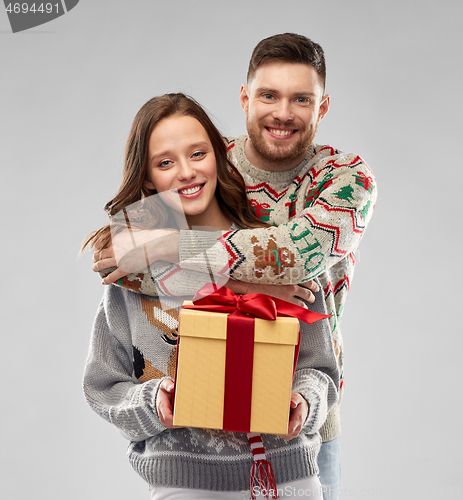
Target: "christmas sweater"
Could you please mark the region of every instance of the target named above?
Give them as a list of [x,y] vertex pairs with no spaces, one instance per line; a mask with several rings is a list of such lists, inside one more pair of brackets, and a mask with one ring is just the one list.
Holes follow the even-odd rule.
[[[229,157],[245,180],[248,198],[256,214],[261,220],[271,224],[271,228],[235,230],[216,234],[194,231],[180,231],[180,260],[183,268],[192,269],[204,264],[204,255],[223,246],[229,255],[229,276],[237,280],[267,284],[297,284],[317,277],[322,286],[328,314],[332,314],[330,321],[333,341],[341,376],[341,397],[343,384],[343,348],[340,325],[344,306],[353,275],[357,248],[371,218],[376,201],[377,191],[373,173],[359,155],[343,153],[329,146],[311,145],[304,160],[291,170],[280,172],[269,172],[255,167],[248,160],[244,151],[246,136],[242,135],[237,138],[228,138]],[[340,432],[339,404],[333,409],[321,431],[323,441],[333,440]]]
[[[173,301],[169,310],[162,307],[158,299],[111,285],[106,288],[94,322],[91,343],[85,369],[83,385],[86,399],[93,410],[120,429],[125,437],[129,439],[128,458],[135,471],[150,484],[156,485],[224,491],[248,489],[253,456],[246,434],[199,428],[180,428],[168,429],[161,424],[156,407],[157,392],[164,377],[174,379],[176,366],[177,325],[179,309]],[[289,441],[274,435],[262,434],[267,458],[272,464],[277,484],[299,479],[318,473],[317,456],[321,440],[318,432],[329,410],[336,403],[339,375],[329,329],[326,322],[320,321],[309,326],[301,321],[301,348],[291,391],[300,393],[309,403],[309,413],[299,436]],[[319,291],[319,298],[310,309],[324,314],[325,308]]]
[[[320,433],[324,442],[335,438],[341,433],[339,407],[343,389],[343,345],[340,326],[343,309],[353,276],[356,251],[374,209],[377,193],[373,173],[358,155],[343,153],[329,146],[311,145],[304,160],[291,170],[280,172],[264,171],[251,165],[244,152],[245,134],[235,138],[228,138],[229,157],[245,180],[248,198],[257,216],[273,226],[265,229],[235,229],[224,232],[180,231],[180,266],[162,262],[153,264],[147,269],[119,280],[119,285],[152,296],[192,296],[210,279],[206,271],[211,262],[222,263],[227,256],[229,264],[228,274],[232,279],[265,284],[297,284],[317,277],[323,289],[327,313],[333,315],[329,319],[333,342],[341,377],[340,401],[331,411]],[[106,275],[111,270],[105,270],[101,275]]]

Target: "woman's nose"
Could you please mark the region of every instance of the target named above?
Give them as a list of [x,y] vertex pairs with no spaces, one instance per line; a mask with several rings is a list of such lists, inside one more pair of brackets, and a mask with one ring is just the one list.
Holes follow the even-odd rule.
[[196,174],[195,170],[189,161],[185,160],[184,160],[180,162],[179,167],[178,176],[181,180],[193,178],[197,175]]

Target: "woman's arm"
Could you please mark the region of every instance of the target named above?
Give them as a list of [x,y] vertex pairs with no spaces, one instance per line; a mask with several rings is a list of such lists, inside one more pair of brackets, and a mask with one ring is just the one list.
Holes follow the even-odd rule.
[[85,396],[92,409],[102,417],[120,429],[126,437],[133,441],[141,441],[166,430],[159,417],[156,406],[156,401],[159,388],[164,378],[150,380],[143,383],[136,382],[133,375],[132,344],[130,329],[130,324],[123,295],[125,291],[112,286],[106,289],[104,297],[99,307],[94,323],[89,353],[86,363],[83,382]]
[[[327,319],[316,322],[311,325],[301,322],[301,338],[300,351],[292,388],[293,393],[299,393],[308,403],[309,411],[306,419],[302,427],[302,431],[311,434],[318,432],[325,421],[329,411],[337,403],[340,380],[340,376],[335,354],[329,321]],[[322,296],[321,286],[319,291],[315,292],[315,300],[310,309],[321,314],[327,314],[325,303]]]

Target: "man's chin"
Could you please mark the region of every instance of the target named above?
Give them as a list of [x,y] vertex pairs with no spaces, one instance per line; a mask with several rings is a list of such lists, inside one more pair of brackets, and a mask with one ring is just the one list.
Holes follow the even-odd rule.
[[269,145],[260,141],[254,145],[256,151],[262,159],[273,162],[285,162],[296,160],[306,153],[308,145],[303,144],[285,145]]

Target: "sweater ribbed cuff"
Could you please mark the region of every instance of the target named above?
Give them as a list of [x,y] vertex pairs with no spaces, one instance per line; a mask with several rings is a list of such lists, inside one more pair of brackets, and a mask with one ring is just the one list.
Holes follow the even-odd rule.
[[192,263],[195,261],[203,263],[204,261],[204,256],[205,252],[211,250],[217,242],[217,241],[222,235],[222,231],[216,231],[212,232],[206,231],[199,231],[181,230],[179,236],[179,257],[181,263],[185,262]]
[[335,404],[335,405],[328,414],[328,415],[324,423],[319,432],[323,442],[327,442],[332,440],[336,438],[340,435],[341,431],[340,416],[340,402]]

